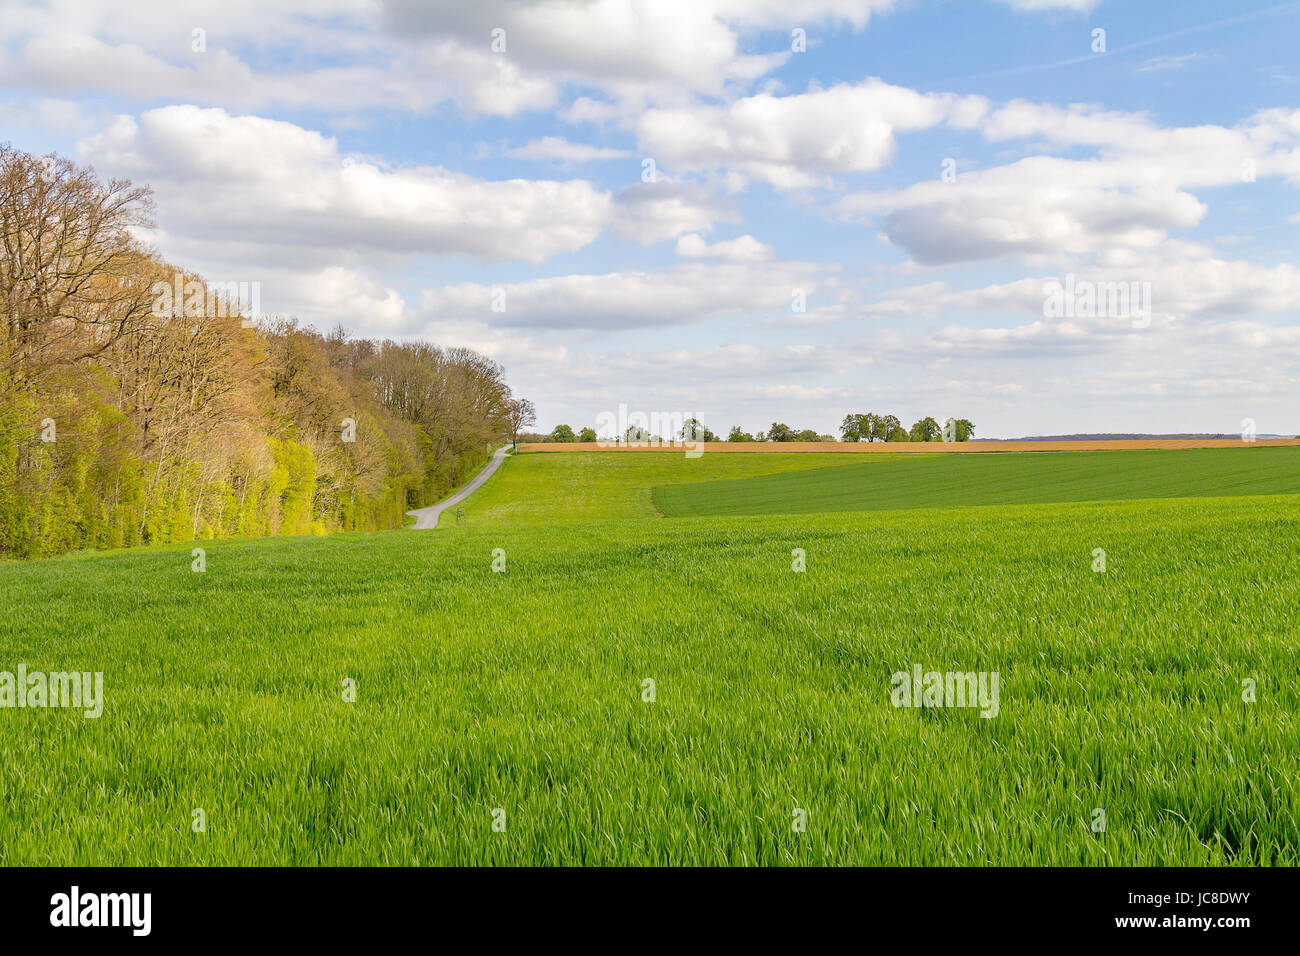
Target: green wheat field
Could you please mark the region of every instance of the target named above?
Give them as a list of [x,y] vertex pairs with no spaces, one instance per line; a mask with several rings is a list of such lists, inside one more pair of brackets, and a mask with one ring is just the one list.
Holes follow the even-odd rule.
[[[1223,865],[1300,864],[1300,447],[1227,450],[920,456],[622,453],[516,455],[466,503],[464,525],[445,515],[440,529],[204,543],[206,571],[192,571],[191,544],[0,565],[0,671],[103,671],[104,711],[98,720],[64,709],[0,709],[0,860],[3,864],[600,864]],[[891,673],[923,669],[998,672],[1001,708],[992,720],[973,709],[892,707]]]

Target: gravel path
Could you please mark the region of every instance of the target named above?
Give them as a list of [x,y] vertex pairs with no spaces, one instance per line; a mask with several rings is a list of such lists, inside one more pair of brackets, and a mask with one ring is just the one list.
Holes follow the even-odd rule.
[[437,527],[439,517],[444,510],[461,502],[486,482],[502,464],[510,447],[509,444],[497,450],[488,464],[464,487],[437,504],[406,512],[416,517],[415,529],[432,529]]

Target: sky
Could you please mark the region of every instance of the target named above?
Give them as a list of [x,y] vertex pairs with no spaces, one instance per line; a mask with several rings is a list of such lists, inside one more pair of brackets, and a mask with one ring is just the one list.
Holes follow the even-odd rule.
[[715,431],[766,429],[773,421],[833,434],[847,412],[970,418],[980,438],[1095,432],[1184,432],[1300,432],[1300,57],[1300,2],[1107,0],[186,0],[131,2],[0,0],[0,141],[37,154],[54,151],[154,189],[157,226],[145,236],[168,260],[217,282],[257,282],[261,310],[364,336],[473,347],[501,362],[515,394],[536,403],[539,429],[593,426],[619,408],[698,416]]

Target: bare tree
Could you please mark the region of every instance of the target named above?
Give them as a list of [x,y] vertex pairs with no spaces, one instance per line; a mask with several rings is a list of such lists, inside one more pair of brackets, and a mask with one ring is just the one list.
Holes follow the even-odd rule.
[[133,236],[131,230],[152,225],[152,193],[147,187],[134,187],[126,180],[99,181],[93,170],[56,156],[37,157],[0,144],[0,312],[4,316],[0,334],[0,364],[20,384],[30,385],[52,370],[100,355],[122,337],[146,328],[154,299],[152,288],[157,265]]
[[512,442],[517,450],[519,433],[537,422],[534,404],[526,399],[510,399],[507,403],[507,421],[510,431]]

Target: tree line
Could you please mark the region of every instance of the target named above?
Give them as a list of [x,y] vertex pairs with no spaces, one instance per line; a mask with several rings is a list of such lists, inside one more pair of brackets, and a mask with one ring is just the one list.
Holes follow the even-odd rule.
[[967,419],[948,418],[942,426],[932,417],[924,417],[906,429],[894,414],[857,413],[846,415],[840,427],[842,442],[935,442],[946,441],[965,442],[974,437],[975,425]]
[[[853,413],[845,416],[840,429],[842,442],[911,442],[968,441],[974,437],[975,427],[969,420],[950,418],[942,426],[932,417],[925,417],[913,424],[909,431],[896,416],[871,413]],[[774,422],[767,431],[746,432],[740,425],[732,426],[725,440],[729,442],[834,442],[834,437],[811,429],[797,430],[783,423]],[[559,442],[597,442],[596,432],[589,427],[576,434],[571,426],[561,423],[548,435],[520,436],[527,440]],[[723,440],[699,420],[692,418],[687,420],[679,433],[672,437],[676,440],[714,442]],[[653,436],[641,429],[631,427],[621,441],[663,441],[659,436]]]
[[[287,318],[249,319],[242,304],[214,294],[201,277],[173,266],[134,237],[152,222],[152,193],[123,180],[101,181],[92,170],[57,156],[37,157],[0,144],[0,543],[0,557],[45,556],[73,550],[236,536],[284,535],[401,526],[407,510],[438,499],[484,462],[491,444],[506,436],[523,401],[513,398],[500,365],[470,349],[352,338],[340,328],[324,335]],[[163,287],[182,290],[184,300],[159,307]]]

